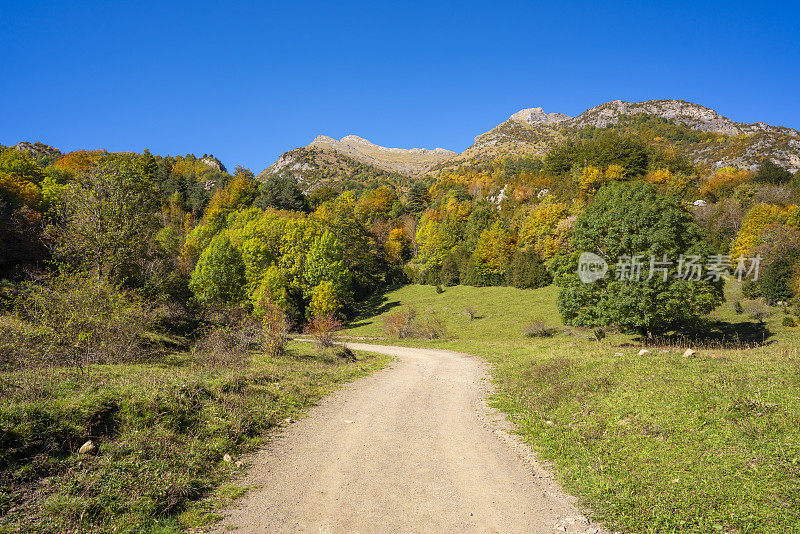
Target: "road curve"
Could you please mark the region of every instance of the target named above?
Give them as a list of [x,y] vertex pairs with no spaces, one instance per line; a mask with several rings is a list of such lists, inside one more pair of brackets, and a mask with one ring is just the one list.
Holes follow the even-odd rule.
[[486,398],[491,390],[487,366],[481,359],[449,351],[350,343],[349,348],[387,354],[397,358],[389,367],[350,384],[323,400],[304,418],[288,427],[266,448],[253,457],[248,473],[239,483],[258,486],[236,504],[215,527],[219,532],[256,533],[289,532],[340,533],[500,533],[605,532],[598,524],[590,524],[577,508],[575,499],[564,493],[525,445],[508,432],[509,426],[500,413],[487,407]]

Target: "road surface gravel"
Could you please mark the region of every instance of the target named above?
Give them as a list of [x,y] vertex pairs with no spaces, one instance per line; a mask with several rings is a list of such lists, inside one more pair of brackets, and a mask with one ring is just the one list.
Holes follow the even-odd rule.
[[487,406],[486,400],[492,389],[487,364],[479,358],[450,351],[349,343],[351,349],[387,354],[396,358],[387,368],[345,386],[310,409],[307,416],[289,425],[264,449],[250,458],[247,474],[237,483],[257,486],[233,506],[215,528],[218,532],[257,533],[288,532],[341,533],[585,533],[606,532],[599,524],[589,522],[578,507],[575,499],[565,493],[531,451],[513,433],[503,414]]

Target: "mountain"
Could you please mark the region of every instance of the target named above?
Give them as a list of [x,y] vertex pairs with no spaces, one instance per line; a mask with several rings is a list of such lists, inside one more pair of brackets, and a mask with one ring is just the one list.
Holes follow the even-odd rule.
[[435,170],[466,162],[503,155],[545,155],[553,146],[567,139],[585,138],[598,129],[614,129],[643,136],[653,143],[676,149],[696,164],[717,168],[730,165],[745,168],[756,168],[763,157],[768,157],[778,164],[794,172],[800,168],[800,132],[791,128],[769,125],[762,122],[750,124],[737,123],[704,106],[680,100],[655,100],[637,103],[616,100],[592,108],[573,118],[561,113],[545,113],[540,107],[521,110],[493,129],[476,137],[474,144],[457,156]]
[[259,174],[262,179],[268,175],[275,173],[292,176],[305,188],[312,188],[318,182],[341,177],[356,179],[362,177],[389,179],[391,176],[414,177],[424,173],[434,166],[455,157],[456,153],[442,148],[427,149],[415,148],[407,149],[382,147],[355,135],[349,135],[339,140],[320,135],[309,145],[285,153],[274,163]]
[[443,149],[412,149],[384,148],[352,134],[339,140],[320,135],[309,145],[285,153],[258,176],[263,179],[269,174],[278,173],[293,175],[304,188],[312,188],[320,181],[340,179],[359,180],[366,178],[386,179],[399,176],[411,180],[456,166],[467,165],[493,157],[543,155],[563,141],[587,138],[608,129],[641,136],[649,142],[680,153],[697,165],[714,169],[725,166],[755,169],[765,157],[795,173],[800,168],[800,132],[791,128],[769,125],[762,122],[747,124],[735,122],[704,106],[680,100],[654,100],[637,103],[615,100],[589,109],[575,117],[560,113],[548,113],[539,107],[520,110],[491,130],[476,137],[474,144],[459,154]]
[[30,143],[32,142],[22,141],[12,146],[11,148],[18,151],[26,152],[43,167],[52,163],[58,159],[63,155],[60,150],[40,142]]

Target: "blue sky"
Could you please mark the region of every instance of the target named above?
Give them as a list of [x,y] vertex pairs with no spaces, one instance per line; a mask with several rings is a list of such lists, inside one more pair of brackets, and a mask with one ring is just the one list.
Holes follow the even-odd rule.
[[214,153],[230,168],[239,163],[258,172],[284,151],[307,144],[319,133],[338,138],[353,133],[385,146],[443,147],[461,152],[474,138],[522,108],[533,107],[575,115],[587,108],[614,99],[634,101],[675,97],[711,107],[738,122],[761,121],[800,129],[800,8],[796,2],[483,2],[423,3],[354,2],[7,2],[0,2],[0,144],[39,140],[67,151],[82,148],[142,151],[145,147],[159,154]]

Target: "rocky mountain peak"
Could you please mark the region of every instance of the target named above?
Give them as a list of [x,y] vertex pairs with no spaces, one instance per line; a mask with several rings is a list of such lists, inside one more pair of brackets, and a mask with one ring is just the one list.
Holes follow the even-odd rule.
[[562,113],[547,113],[540,107],[535,107],[521,110],[511,115],[510,120],[527,123],[528,124],[555,124],[572,118],[570,116]]

